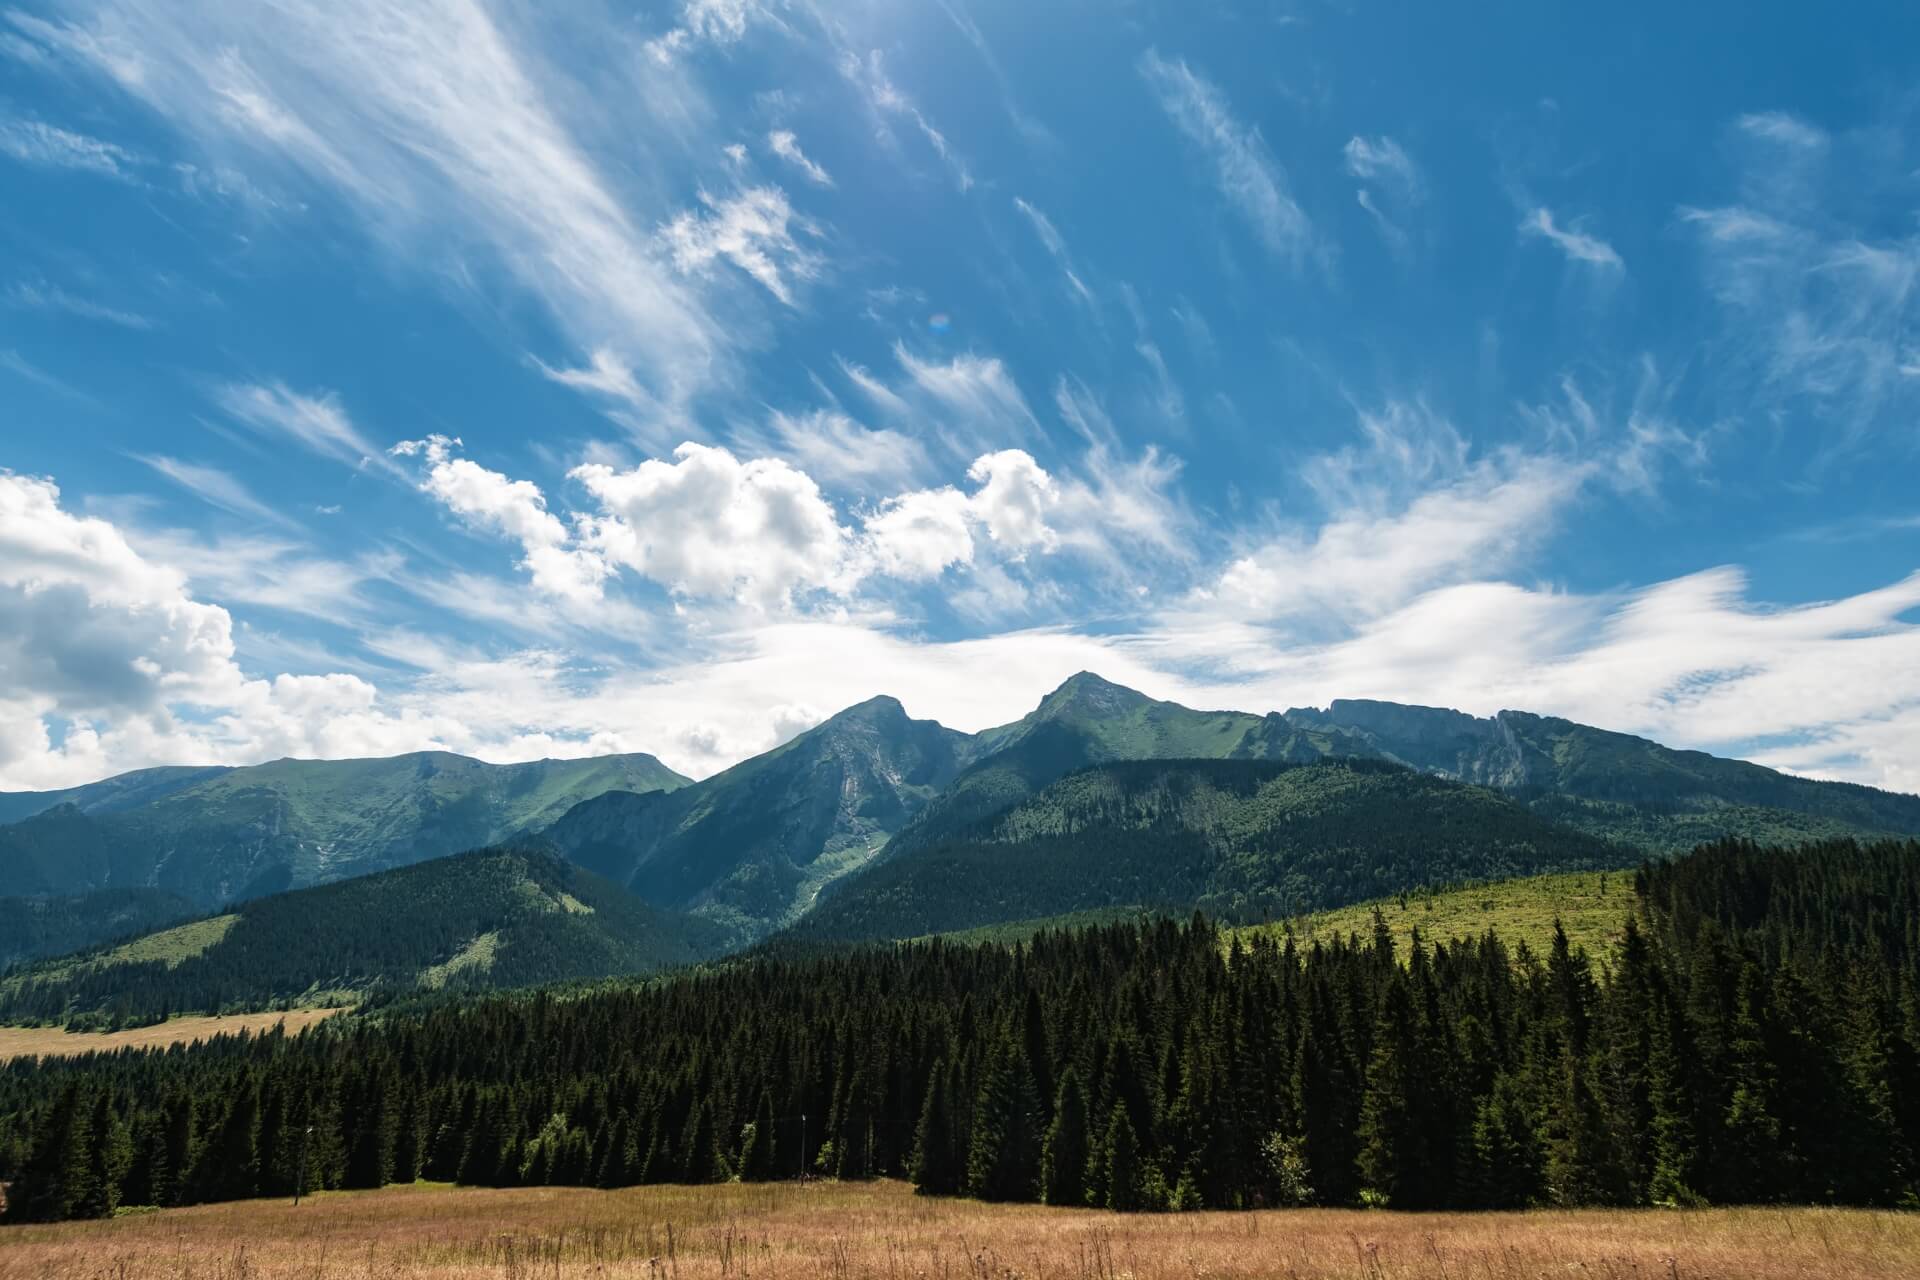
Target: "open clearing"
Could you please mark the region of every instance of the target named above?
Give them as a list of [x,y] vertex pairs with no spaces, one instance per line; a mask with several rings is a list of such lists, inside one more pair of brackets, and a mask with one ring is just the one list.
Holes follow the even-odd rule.
[[610,1192],[557,1188],[496,1191],[427,1185],[315,1196],[296,1209],[281,1201],[218,1205],[125,1216],[111,1221],[0,1228],[0,1278],[294,1280],[614,1277],[824,1280],[1179,1280],[1243,1278],[1633,1277],[1645,1280],[1911,1277],[1920,1273],[1920,1214],[1803,1208],[1734,1210],[1421,1215],[1335,1210],[1137,1216],[920,1198],[902,1183],[637,1188]]
[[152,1025],[111,1032],[72,1032],[59,1027],[0,1027],[0,1062],[27,1056],[69,1056],[130,1047],[145,1048],[191,1043],[242,1031],[263,1032],[283,1022],[291,1035],[339,1012],[338,1007],[216,1016],[187,1016]]

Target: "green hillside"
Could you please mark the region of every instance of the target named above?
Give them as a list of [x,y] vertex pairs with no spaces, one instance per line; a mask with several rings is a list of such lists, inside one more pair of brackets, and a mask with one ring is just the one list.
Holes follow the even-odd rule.
[[705,921],[656,910],[596,875],[539,850],[503,847],[432,860],[391,871],[250,901],[229,911],[93,951],[45,961],[0,979],[0,1020],[96,1023],[151,1020],[180,1012],[229,1012],[306,1003],[336,1003],[423,989],[483,989],[650,971],[715,955],[729,943],[727,932]]
[[1429,883],[1506,877],[1554,869],[1615,867],[1638,861],[1638,854],[1550,824],[1494,793],[1376,761],[1348,760],[1301,765],[1252,761],[1167,761],[1115,763],[1075,772],[1004,813],[958,831],[952,838],[877,862],[824,897],[793,935],[808,940],[910,937],[1110,908],[1199,909],[1227,919],[1279,918],[1381,896]]
[[38,958],[64,954],[119,938],[150,932],[197,914],[194,905],[180,896],[156,889],[109,889],[81,895],[44,898],[0,898],[0,973],[13,965]]
[[1277,941],[1289,931],[1301,946],[1358,936],[1365,941],[1373,936],[1376,911],[1391,933],[1404,957],[1416,928],[1427,943],[1473,940],[1492,930],[1511,946],[1524,942],[1537,957],[1546,955],[1558,920],[1572,943],[1603,959],[1620,936],[1627,916],[1640,911],[1632,870],[1567,872],[1523,877],[1442,890],[1422,889],[1321,912],[1288,922],[1247,926],[1231,931],[1244,941],[1260,935]]
[[687,781],[648,755],[632,755],[495,765],[441,751],[376,759],[327,761],[286,760],[222,771],[123,808],[66,803],[0,829],[0,895],[69,894],[107,887],[151,886],[180,894],[205,907],[375,871],[488,844],[546,825],[581,801],[611,790],[646,791],[675,788]]

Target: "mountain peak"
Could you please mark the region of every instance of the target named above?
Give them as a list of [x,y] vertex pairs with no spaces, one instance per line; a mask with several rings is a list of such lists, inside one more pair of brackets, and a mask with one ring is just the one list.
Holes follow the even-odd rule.
[[878,695],[848,707],[825,720],[820,727],[837,724],[856,723],[893,723],[903,721],[909,718],[903,705],[898,699],[890,695]]
[[1153,700],[1135,690],[1113,683],[1090,671],[1082,671],[1071,676],[1042,700],[1039,709],[1056,713],[1068,710],[1115,711],[1147,703]]

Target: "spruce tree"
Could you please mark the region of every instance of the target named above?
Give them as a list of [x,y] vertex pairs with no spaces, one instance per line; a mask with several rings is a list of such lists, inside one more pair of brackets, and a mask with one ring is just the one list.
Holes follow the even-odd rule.
[[1111,1113],[1103,1145],[1105,1168],[1102,1180],[1105,1190],[1105,1207],[1118,1212],[1134,1212],[1145,1207],[1145,1178],[1142,1166],[1138,1140],[1124,1104],[1116,1103]]
[[935,1063],[917,1128],[910,1177],[919,1193],[931,1195],[954,1195],[961,1190],[964,1171],[957,1157],[953,1113],[948,1074],[943,1063]]
[[1070,1065],[1063,1074],[1052,1120],[1044,1140],[1041,1167],[1041,1198],[1046,1204],[1062,1206],[1085,1205],[1087,1192],[1085,1175],[1089,1154],[1087,1102],[1076,1070]]
[[91,1197],[93,1100],[76,1080],[67,1085],[37,1127],[28,1160],[10,1194],[9,1217],[29,1221],[58,1221],[76,1216]]
[[1003,1035],[989,1060],[973,1110],[966,1183],[968,1194],[984,1200],[1019,1200],[1032,1198],[1036,1191],[1039,1168],[1038,1102],[1022,1042],[1011,1035]]

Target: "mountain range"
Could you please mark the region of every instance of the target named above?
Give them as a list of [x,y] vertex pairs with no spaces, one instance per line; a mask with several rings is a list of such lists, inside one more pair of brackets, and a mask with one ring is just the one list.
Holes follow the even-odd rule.
[[855,705],[770,751],[694,783],[645,754],[496,766],[440,752],[358,761],[278,761],[249,768],[151,769],[64,791],[0,795],[0,913],[58,922],[7,953],[16,960],[107,940],[176,916],[419,863],[465,849],[532,840],[662,912],[698,919],[734,948],[777,934],[812,940],[911,935],[1095,908],[1133,905],[1250,917],[1277,916],[1439,882],[1541,870],[1630,865],[1728,835],[1780,843],[1830,837],[1920,833],[1920,797],[1812,780],[1549,717],[1511,711],[1484,718],[1436,708],[1347,700],[1263,715],[1189,709],[1080,673],[1015,722],[969,735],[910,715],[888,696]]

